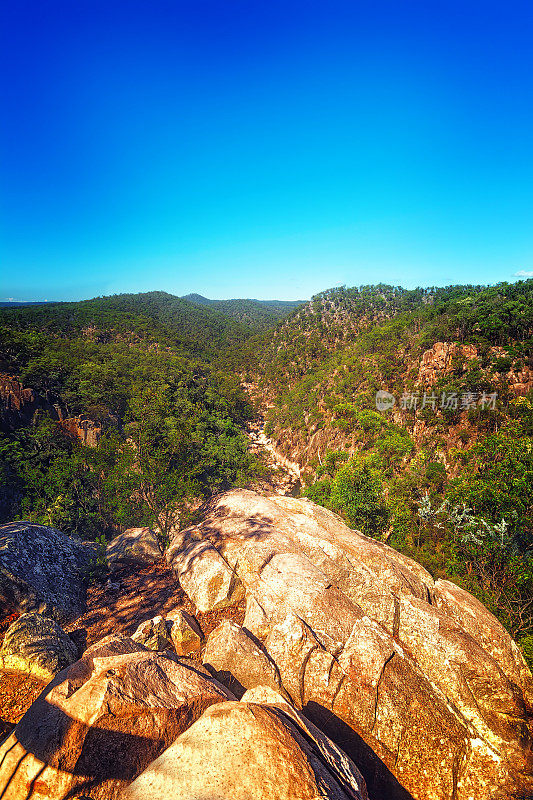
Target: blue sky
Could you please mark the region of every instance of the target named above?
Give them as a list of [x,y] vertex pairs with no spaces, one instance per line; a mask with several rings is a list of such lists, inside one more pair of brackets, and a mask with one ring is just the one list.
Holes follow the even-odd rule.
[[533,271],[533,12],[531,2],[341,2],[171,1],[8,0],[2,4],[0,24],[2,79],[0,142],[0,299],[77,299],[116,292],[161,289],[178,294],[195,291],[210,297],[304,298],[333,285],[384,282],[408,286],[459,283],[492,283]]

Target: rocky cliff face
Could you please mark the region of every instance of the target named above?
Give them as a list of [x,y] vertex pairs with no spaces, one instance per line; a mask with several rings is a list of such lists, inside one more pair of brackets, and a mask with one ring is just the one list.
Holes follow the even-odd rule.
[[62,410],[57,398],[49,394],[43,397],[38,394],[34,389],[23,387],[19,380],[11,376],[3,374],[0,377],[0,430],[6,433],[12,431],[21,426],[31,423],[36,412],[40,409],[45,410],[54,419],[62,419]]
[[91,419],[80,416],[76,417],[66,417],[66,410],[60,399],[51,393],[40,394],[32,388],[24,387],[18,379],[12,376],[0,375],[0,430],[5,433],[9,433],[21,427],[32,423],[38,411],[43,411],[59,424],[68,435],[87,446],[96,447],[102,434],[102,429],[100,425]]
[[[476,359],[480,358],[480,350],[476,345],[468,344],[461,345],[449,342],[437,342],[422,354],[419,362],[417,382],[418,387],[433,387],[439,379],[452,373],[454,369],[467,369],[469,363]],[[533,372],[527,364],[517,371],[511,369],[503,374],[496,373],[497,377],[507,383],[510,393],[516,396],[526,395],[533,387]],[[491,347],[488,352],[488,357],[494,359],[499,357],[504,358],[507,354],[503,347]]]
[[[331,411],[319,400],[318,409],[322,419],[319,424],[311,421],[305,427],[291,428],[275,425],[270,444],[285,459],[298,467],[304,477],[312,477],[315,467],[328,450],[344,450],[350,454],[356,453],[360,446],[351,433],[347,433],[338,427]],[[480,349],[474,345],[442,341],[436,343],[416,358],[407,358],[404,367],[404,378],[407,384],[412,383],[412,391],[419,395],[418,407],[421,407],[423,393],[439,392],[436,386],[439,380],[453,375],[460,376],[481,359]],[[477,440],[477,426],[468,421],[468,408],[461,409],[461,395],[458,400],[458,419],[452,423],[446,423],[444,433],[439,434],[444,441],[439,445],[444,463],[447,463],[447,453],[453,449],[461,449]],[[520,369],[489,373],[487,369],[481,372],[506,391],[511,399],[527,395],[533,388],[533,370],[526,362]],[[400,393],[396,392],[396,403],[390,413],[390,419],[399,425],[408,429],[418,448],[432,441],[433,427],[423,418],[400,406]],[[493,361],[506,355],[505,348],[493,346],[485,357]],[[437,418],[443,420],[438,398],[435,411]],[[322,393],[327,394],[328,378],[324,378]],[[368,410],[375,410],[374,402],[369,400]],[[381,382],[382,388],[389,389],[386,383]]]
[[78,440],[84,445],[90,447],[96,447],[102,435],[102,429],[99,424],[90,419],[79,416],[77,417],[63,419],[60,424],[62,429],[73,438]]

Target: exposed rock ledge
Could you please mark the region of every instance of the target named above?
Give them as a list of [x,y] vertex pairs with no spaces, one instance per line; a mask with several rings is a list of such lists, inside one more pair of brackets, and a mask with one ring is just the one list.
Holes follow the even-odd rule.
[[[206,580],[214,587],[212,603],[232,602],[230,592],[219,592],[224,585],[236,598],[246,594],[247,608],[244,627],[279,673],[282,691],[350,755],[366,775],[370,798],[406,798],[405,789],[415,800],[489,800],[526,795],[533,790],[531,750],[533,679],[517,647],[496,619],[475,598],[447,581],[436,581],[419,565],[383,544],[347,528],[338,516],[308,501],[286,497],[263,497],[253,492],[238,490],[217,497],[203,523],[179,534],[169,551],[169,560],[191,600],[206,603]],[[258,683],[257,661],[253,670],[242,667],[231,685]],[[226,664],[218,652],[217,674],[231,673],[231,655]],[[272,685],[270,673],[262,682]]]
[[[129,638],[110,637],[97,643],[51,681],[0,749],[0,794],[3,800],[90,798],[96,800],[214,799],[317,800],[521,800],[533,797],[532,742],[533,679],[515,643],[492,615],[474,598],[447,581],[434,581],[421,566],[384,545],[346,527],[337,516],[308,501],[238,490],[216,497],[201,524],[175,534],[166,557],[191,601],[204,611],[246,601],[246,614],[241,626],[226,620],[208,636],[201,666],[167,651],[167,624],[158,616],[138,631],[158,653]],[[8,526],[2,556],[10,582],[47,613],[55,613],[61,597],[51,595],[51,574],[40,584],[33,572],[25,583],[15,569],[16,554],[31,553],[32,532],[60,549],[69,547],[57,531],[31,529]],[[180,653],[185,650],[181,619],[178,624]]]

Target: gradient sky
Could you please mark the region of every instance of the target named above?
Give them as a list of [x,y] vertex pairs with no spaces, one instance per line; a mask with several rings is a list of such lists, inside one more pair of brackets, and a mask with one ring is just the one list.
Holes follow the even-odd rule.
[[117,292],[162,289],[178,294],[197,292],[210,297],[304,298],[332,285],[384,282],[407,286],[510,281],[516,273],[533,273],[533,3],[529,2],[388,2],[304,2],[116,0],[3,0],[0,23],[2,90],[0,110],[0,299],[78,299]]

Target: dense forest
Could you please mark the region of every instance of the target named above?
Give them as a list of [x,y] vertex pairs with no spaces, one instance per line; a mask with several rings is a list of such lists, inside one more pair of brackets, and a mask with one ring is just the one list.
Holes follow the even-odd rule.
[[243,324],[265,330],[272,327],[278,322],[283,319],[292,311],[301,305],[304,301],[264,301],[252,299],[212,300],[197,294],[190,294],[181,298],[196,305],[207,306]]
[[[252,414],[251,404],[243,392],[234,366],[250,330],[223,316],[161,292],[138,295],[122,295],[88,301],[5,310],[0,318],[0,372],[18,378],[23,387],[33,388],[41,402],[31,424],[4,431],[0,439],[2,485],[1,510],[3,520],[23,517],[53,525],[88,538],[110,533],[124,525],[149,524],[158,526],[164,534],[185,518],[190,504],[218,489],[246,481],[262,467],[248,451],[243,425]],[[97,447],[86,447],[70,435],[60,421],[80,415],[97,425],[99,435]]]
[[[86,538],[97,538],[136,524],[157,525],[164,537],[173,526],[187,521],[200,501],[220,489],[252,483],[265,469],[250,451],[243,426],[269,405],[266,430],[279,451],[302,466],[302,494],[342,515],[349,524],[415,558],[435,576],[446,577],[470,590],[500,617],[533,661],[533,280],[493,286],[459,286],[410,290],[385,285],[329,289],[301,305],[240,301],[209,301],[197,295],[180,298],[160,292],[0,310],[0,371],[36,393],[31,423],[5,425],[0,437],[1,513],[3,521],[22,517],[50,524]],[[72,418],[88,419],[98,430],[97,446],[85,447],[64,422]],[[375,405],[378,391],[393,399],[388,407]],[[253,387],[255,407],[244,386]]]
[[[463,286],[409,290],[388,286],[341,287],[321,293],[283,322],[272,335],[255,338],[252,349],[265,398],[272,403],[266,430],[283,454],[303,465],[304,490],[308,497],[342,514],[351,525],[379,538],[422,563],[435,576],[446,577],[469,589],[491,608],[520,641],[531,661],[533,650],[533,280],[489,287]],[[376,407],[377,392],[392,394],[394,405],[386,411]]]

